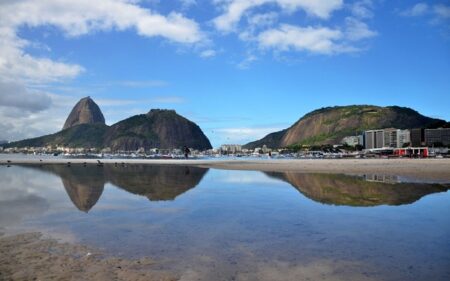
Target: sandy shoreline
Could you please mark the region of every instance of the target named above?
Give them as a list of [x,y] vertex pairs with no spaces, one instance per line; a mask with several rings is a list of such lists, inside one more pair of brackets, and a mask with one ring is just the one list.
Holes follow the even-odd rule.
[[[136,159],[100,159],[103,164],[124,165],[136,164],[143,165],[172,165],[195,166],[209,168],[236,170],[250,170],[284,172],[327,173],[366,174],[378,174],[393,175],[424,178],[425,179],[450,180],[450,159],[263,159],[259,160],[247,159],[223,159],[217,160],[213,159],[205,160],[175,160],[169,159],[158,160]],[[41,161],[38,159],[14,159],[12,156],[9,164],[6,160],[2,160],[0,164],[9,165],[62,164],[67,165],[68,161],[73,165],[97,165],[97,159],[44,159]]]
[[148,258],[144,258],[133,260],[105,256],[98,250],[75,244],[61,243],[54,239],[42,238],[42,235],[38,233],[27,233],[9,236],[0,236],[0,280],[108,280],[138,281],[157,280],[177,280],[178,278],[169,273],[157,269],[158,263]]

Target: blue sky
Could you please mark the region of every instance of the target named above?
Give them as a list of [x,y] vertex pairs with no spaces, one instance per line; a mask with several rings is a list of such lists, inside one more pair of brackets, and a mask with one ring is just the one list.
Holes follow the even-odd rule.
[[83,0],[75,1],[50,0],[36,1],[6,1],[0,4],[0,139],[15,140],[59,131],[73,105],[81,98],[89,95],[100,105],[108,125],[135,114],[146,113],[152,108],[170,108],[198,124],[216,147],[223,143],[243,143],[260,138],[268,133],[288,127],[309,111],[326,106],[357,104],[396,105],[412,107],[425,115],[450,120],[450,1],[318,0],[200,0],[137,1],[114,0],[94,1]]

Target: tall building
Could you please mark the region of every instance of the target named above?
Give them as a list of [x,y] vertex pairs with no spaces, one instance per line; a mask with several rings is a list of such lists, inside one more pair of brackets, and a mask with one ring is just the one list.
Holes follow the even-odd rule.
[[233,144],[225,144],[223,145],[222,145],[220,150],[221,150],[222,153],[233,154],[238,152],[242,152],[242,147],[241,145]]
[[387,128],[389,129],[371,130],[365,132],[365,149],[388,148],[401,148],[406,144],[410,143],[410,130],[404,130],[392,128]]
[[365,134],[365,148],[368,149],[383,148],[384,146],[385,137],[384,134],[384,130],[368,130],[370,131],[365,131],[364,136]]
[[406,144],[412,145],[411,144],[411,134],[410,130],[398,130],[397,133],[397,148],[401,148],[402,147]]
[[391,128],[387,129],[384,129],[384,147],[389,147],[393,148],[397,147],[397,129]]
[[398,129],[390,128],[384,130],[385,140],[385,144],[384,142],[385,147],[397,148],[401,148],[402,147],[406,144],[410,144],[410,131],[408,130],[404,130]]
[[440,128],[438,129],[425,129],[424,135],[425,137],[425,142],[427,146],[434,146],[439,145],[441,144],[445,146],[449,146],[450,144],[450,128]]
[[416,147],[420,147],[425,145],[425,133],[424,135],[425,130],[422,128],[416,128],[411,130],[410,138],[411,140],[411,146]]

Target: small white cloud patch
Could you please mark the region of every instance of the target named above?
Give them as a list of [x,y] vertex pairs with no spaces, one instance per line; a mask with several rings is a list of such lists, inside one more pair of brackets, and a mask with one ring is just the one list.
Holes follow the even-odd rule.
[[283,51],[293,50],[302,51],[308,51],[313,53],[326,54],[331,54],[338,51],[340,48],[336,41],[343,37],[342,31],[325,27],[314,27],[310,26],[306,27],[301,27],[285,24],[284,24],[277,28],[268,30],[261,33],[258,38],[260,45],[265,48],[272,48]]
[[223,9],[224,13],[214,19],[213,22],[217,29],[224,32],[229,32],[233,30],[246,12],[250,10],[266,4],[275,4],[280,7],[283,11],[292,13],[298,10],[303,10],[309,15],[323,19],[329,18],[332,12],[343,7],[343,0],[230,0],[216,0],[215,2],[219,4]]
[[200,57],[205,58],[210,58],[216,56],[216,54],[217,54],[215,50],[209,49],[207,50],[205,50],[200,53]]

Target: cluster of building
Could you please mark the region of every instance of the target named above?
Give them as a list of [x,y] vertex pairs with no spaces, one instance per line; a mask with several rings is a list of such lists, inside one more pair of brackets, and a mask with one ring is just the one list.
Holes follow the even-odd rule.
[[367,149],[388,148],[401,148],[405,146],[409,146],[411,143],[410,130],[404,130],[389,128],[390,129],[373,130],[365,131],[363,137],[364,142],[363,146]]
[[[142,147],[134,151],[112,151],[109,147],[100,149],[98,148],[71,147],[61,146],[52,146],[52,145],[41,147],[20,147],[3,148],[0,144],[0,152],[7,153],[19,153],[40,155],[43,154],[82,156],[93,156],[106,157],[110,156],[133,157],[156,157],[169,156],[171,157],[184,156],[184,151],[181,149],[158,149],[160,148],[145,149]],[[202,155],[203,152],[192,148],[190,148],[190,156],[197,156]]]
[[450,147],[450,128],[426,129],[419,128],[417,129],[406,130],[391,128],[385,129],[369,130],[358,136],[351,136],[343,138],[342,143],[349,146],[360,146],[368,151],[375,152],[389,152],[401,156],[411,155],[428,156],[429,150],[428,148]]
[[361,136],[351,136],[343,138],[342,143],[351,146],[360,145],[366,149],[396,148],[413,147],[429,147],[450,146],[450,128],[426,129],[419,129],[405,130],[390,128],[385,129],[371,130],[365,131]]
[[277,153],[265,145],[261,147],[257,147],[254,149],[250,149],[242,148],[242,145],[234,144],[222,144],[219,150],[213,150],[213,154],[228,155],[233,155],[240,154],[249,155],[253,154],[255,155],[273,153]]

